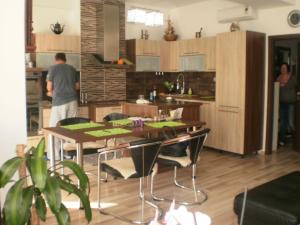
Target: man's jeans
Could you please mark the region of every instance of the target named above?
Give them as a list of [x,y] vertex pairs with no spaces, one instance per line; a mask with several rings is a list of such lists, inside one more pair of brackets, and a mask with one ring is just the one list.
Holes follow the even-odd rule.
[[[64,119],[69,118],[76,117],[78,114],[78,105],[77,101],[73,101],[62,105],[57,106],[53,106],[51,110],[50,121],[49,126],[51,127],[55,127],[59,121]],[[55,159],[58,160],[60,159],[60,141],[55,138],[55,145],[54,143],[55,151]],[[49,159],[50,157],[50,145],[48,144],[49,147],[48,148],[47,155]]]

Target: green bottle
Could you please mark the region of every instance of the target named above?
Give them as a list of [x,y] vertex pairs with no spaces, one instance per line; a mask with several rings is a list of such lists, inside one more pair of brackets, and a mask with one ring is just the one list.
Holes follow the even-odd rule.
[[189,88],[188,93],[188,95],[192,95],[192,90],[193,89]]

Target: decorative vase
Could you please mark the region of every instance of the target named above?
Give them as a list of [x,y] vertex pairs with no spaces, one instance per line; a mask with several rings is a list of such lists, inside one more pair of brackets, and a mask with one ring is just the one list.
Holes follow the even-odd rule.
[[173,27],[170,19],[168,19],[168,26],[166,30],[165,31],[164,39],[167,41],[176,41],[178,36],[175,33],[174,27]]

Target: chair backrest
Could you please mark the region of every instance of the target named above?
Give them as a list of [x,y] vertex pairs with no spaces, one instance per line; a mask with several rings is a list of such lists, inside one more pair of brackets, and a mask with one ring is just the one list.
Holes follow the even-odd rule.
[[117,120],[124,119],[128,118],[128,116],[124,114],[120,113],[111,113],[107,115],[103,118],[103,121],[108,122],[113,120]]
[[192,162],[192,164],[195,164],[197,162],[198,156],[203,148],[204,145],[208,134],[210,131],[210,129],[209,128],[205,128],[205,129],[197,131],[190,133],[190,135],[191,139],[189,144],[190,152],[190,158]]
[[87,118],[77,117],[71,117],[73,118],[68,118],[58,121],[57,126],[63,126],[75,124],[82,123],[90,122],[91,120]]
[[[208,134],[210,131],[209,127],[204,129],[200,130],[198,130],[193,132],[187,133],[184,135],[163,141],[165,142],[162,145],[162,149],[166,149],[171,147],[180,145],[186,146],[184,145],[189,146],[190,152],[190,158],[193,165],[197,162],[198,156],[201,150],[202,150]],[[179,157],[181,156],[176,156]]]
[[137,174],[138,177],[145,177],[151,174],[153,168],[156,162],[162,141],[160,140],[162,139],[146,139],[130,142],[131,154]]

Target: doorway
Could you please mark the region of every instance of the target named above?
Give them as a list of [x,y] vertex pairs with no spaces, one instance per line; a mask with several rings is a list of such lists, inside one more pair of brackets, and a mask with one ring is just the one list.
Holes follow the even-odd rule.
[[295,128],[295,133],[291,132],[291,135],[287,135],[287,147],[291,148],[297,151],[300,151],[300,97],[298,94],[300,91],[299,87],[300,85],[300,34],[291,34],[291,35],[269,36],[269,53],[268,70],[269,68],[268,77],[268,94],[267,117],[267,127],[266,144],[265,148],[266,150],[266,154],[272,154],[272,150],[274,150],[274,143],[277,145],[276,141],[278,132],[278,123],[279,123],[277,118],[279,114],[278,102],[279,102],[277,90],[279,89],[279,85],[274,85],[277,78],[280,73],[280,65],[285,62],[290,65],[291,73],[294,76],[296,76],[298,85],[297,96],[297,101],[295,105],[295,111],[290,113],[289,118],[289,127]]

